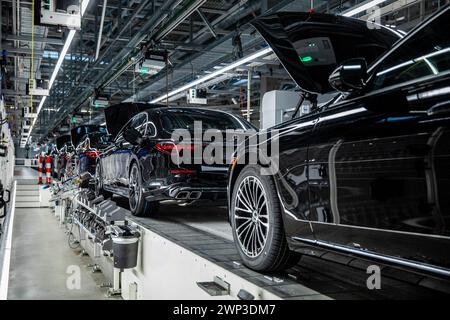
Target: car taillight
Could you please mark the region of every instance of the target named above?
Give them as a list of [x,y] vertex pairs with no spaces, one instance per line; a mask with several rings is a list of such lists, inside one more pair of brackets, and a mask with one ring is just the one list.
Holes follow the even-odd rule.
[[167,154],[171,154],[173,150],[177,151],[184,150],[193,150],[195,149],[195,145],[193,144],[183,144],[177,145],[173,143],[157,143],[155,146],[155,148],[159,151]]
[[171,143],[157,143],[155,146],[155,148],[159,151],[164,153],[171,154],[172,150],[175,148],[175,145]]
[[92,158],[97,158],[100,154],[98,152],[92,151],[94,152],[87,152],[85,153],[87,157]]
[[171,170],[169,171],[173,174],[192,174],[196,172],[195,170],[179,169],[173,169],[175,170]]

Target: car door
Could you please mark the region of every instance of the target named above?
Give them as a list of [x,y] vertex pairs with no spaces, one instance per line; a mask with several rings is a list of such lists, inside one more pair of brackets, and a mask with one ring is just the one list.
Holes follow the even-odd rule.
[[136,157],[140,166],[142,179],[144,184],[154,184],[154,186],[158,186],[160,182],[159,179],[167,176],[168,166],[160,152],[154,152],[155,145],[161,141],[161,128],[156,124],[159,124],[159,112],[147,112],[147,120],[145,126],[141,128],[140,132],[145,138],[145,146],[137,148]]
[[[414,261],[415,266],[430,270],[425,264],[450,268],[450,257],[448,249],[450,244],[450,173],[448,165],[450,158],[450,36],[441,30],[450,30],[450,11],[446,10],[429,21],[402,41],[370,69],[371,75],[365,94],[337,104],[322,112],[310,144],[308,163],[311,209],[310,217],[315,236],[322,245],[367,255],[375,253],[377,257],[393,257],[398,262],[408,265],[409,261]],[[432,271],[448,273],[436,268]]]
[[147,122],[147,114],[144,112],[133,117],[124,127],[119,134],[120,141],[116,149],[113,154],[113,165],[116,176],[117,185],[120,187],[128,187],[129,169],[130,159],[136,151],[136,147],[131,144],[123,138],[123,134],[127,129],[132,128],[136,129],[143,135],[145,135],[146,128]]
[[[319,114],[313,113],[280,125],[271,129],[272,136],[278,136],[278,171],[275,176],[278,189],[285,213],[284,220],[284,226],[287,235],[301,235],[306,238],[312,239],[312,231],[308,222],[310,213],[310,201],[309,199],[307,161],[308,157],[308,146],[312,136],[313,129],[318,120]],[[276,153],[276,149],[271,151]]]
[[101,168],[103,183],[106,187],[114,187],[118,185],[119,174],[120,174],[118,166],[119,162],[117,156],[122,146],[124,141],[123,137],[120,132],[114,139],[109,147],[104,150],[101,159]]

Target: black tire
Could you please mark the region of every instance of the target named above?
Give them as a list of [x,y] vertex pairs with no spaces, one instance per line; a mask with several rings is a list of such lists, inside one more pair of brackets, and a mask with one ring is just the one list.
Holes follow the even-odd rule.
[[[252,165],[244,168],[238,177],[234,186],[230,206],[231,222],[234,240],[238,251],[245,265],[253,270],[267,272],[273,272],[283,270],[296,264],[300,258],[300,254],[294,252],[289,249],[284,230],[282,215],[282,208],[277,193],[273,177],[259,174],[261,167],[256,165]],[[255,183],[258,189],[263,190],[252,199],[258,198],[256,208],[262,202],[267,203],[256,210],[252,203],[247,207],[241,199],[242,192],[255,189],[251,187],[251,183]],[[246,247],[246,239],[250,238],[254,235],[247,236],[253,231],[246,231],[245,229],[252,230],[256,230],[253,245],[254,252],[244,252],[251,250],[247,247],[252,245],[249,239]],[[265,242],[263,246],[260,242],[259,234]],[[252,211],[247,212],[243,211],[248,209],[249,206]],[[242,189],[246,187],[246,182],[249,186],[248,189]],[[259,224],[256,228],[251,225]],[[250,201],[252,197],[249,196]]]
[[111,198],[113,194],[111,192],[104,190],[103,185],[102,171],[100,163],[97,163],[94,181],[95,181],[94,186],[94,192],[96,197],[98,197],[101,195],[106,199]]
[[131,213],[135,216],[141,217],[153,215],[157,213],[159,206],[159,202],[150,202],[145,200],[142,190],[142,177],[137,163],[133,162],[130,169],[129,184],[129,201],[130,209]]

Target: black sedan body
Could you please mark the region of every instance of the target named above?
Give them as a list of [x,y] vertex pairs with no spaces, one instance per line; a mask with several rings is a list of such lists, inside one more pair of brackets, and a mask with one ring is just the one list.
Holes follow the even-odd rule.
[[[315,108],[311,113],[274,127],[279,146],[278,171],[270,175],[261,175],[260,164],[239,164],[236,159],[231,168],[229,184],[230,218],[236,245],[246,265],[254,269],[267,271],[283,269],[296,262],[301,252],[309,246],[333,250],[446,277],[450,276],[450,37],[450,11],[447,7],[398,40],[389,38],[386,30],[368,27],[365,22],[342,17],[319,15],[306,19],[307,14],[280,14],[263,18],[254,24],[271,46],[299,86],[310,94],[328,93],[334,88],[339,92],[331,101]],[[303,58],[306,51],[294,47],[294,43],[305,43],[319,50],[308,50],[308,59],[297,59],[296,64],[289,57],[296,54]],[[330,63],[321,63],[315,56],[328,57]],[[330,42],[325,46],[315,46],[316,41]],[[322,51],[330,47],[334,57]],[[241,154],[254,152],[248,146]]]
[[[224,112],[195,108],[177,108],[140,105],[136,110],[135,114],[119,131],[116,120],[112,124],[108,120],[116,119],[118,113],[122,114],[122,123],[125,114],[119,112],[124,106],[112,107],[106,113],[108,131],[115,137],[110,147],[104,151],[100,157],[97,169],[97,194],[102,193],[108,195],[112,193],[129,198],[130,208],[133,214],[138,215],[152,214],[156,210],[160,201],[167,200],[178,200],[185,203],[201,200],[215,200],[222,199],[226,203],[227,173],[229,165],[225,159],[225,155],[222,163],[207,164],[201,161],[197,162],[193,160],[195,150],[202,151],[205,146],[201,140],[194,141],[193,134],[190,141],[185,140],[182,145],[172,137],[175,130],[183,129],[192,134],[195,121],[201,121],[203,129],[217,129],[221,134],[228,130],[234,130],[243,134],[250,129],[254,130],[253,126],[241,118]],[[190,152],[192,157],[188,163],[178,163],[173,160],[173,154]],[[229,143],[235,143],[234,139]]]
[[95,169],[101,150],[109,146],[107,139],[107,134],[106,127],[95,125],[83,125],[73,128],[71,131],[71,136],[72,142],[75,147],[76,161],[76,173],[78,176],[82,176],[88,173],[93,176],[95,175]]

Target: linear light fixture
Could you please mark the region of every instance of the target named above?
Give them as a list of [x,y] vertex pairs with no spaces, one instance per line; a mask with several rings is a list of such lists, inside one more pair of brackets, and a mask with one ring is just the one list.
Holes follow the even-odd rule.
[[[165,100],[175,95],[193,87],[197,85],[207,81],[223,73],[224,73],[251,61],[272,52],[272,48],[266,48],[246,57],[239,60],[229,65],[222,67],[218,66],[214,67],[215,71],[210,73],[205,76],[198,79],[168,93],[152,100],[150,103],[157,103],[163,100]],[[366,3],[356,8],[351,10],[344,13],[343,16],[350,17],[355,15],[381,3],[387,0],[375,0]]]
[[372,7],[387,1],[388,0],[374,0],[365,3],[358,7],[343,13],[342,15],[346,17],[350,17],[354,16],[371,8]]
[[[152,100],[150,103],[157,103],[163,100],[165,100],[175,95],[213,78],[220,74],[224,73],[260,57],[261,57],[273,51],[271,48],[266,48],[226,66],[222,67],[218,66],[214,67],[215,71],[210,73],[205,76],[198,79],[168,93]],[[355,8],[341,14],[346,17],[350,17],[354,16],[388,0],[372,0],[374,1],[369,1],[356,8]]]
[[[50,79],[49,81],[48,90],[50,91],[53,84],[57,76],[66,55],[68,51],[76,33],[76,30],[70,30],[60,54]],[[38,107],[36,112],[37,114],[36,118],[34,118],[31,126],[29,130],[30,134],[27,139],[27,144],[32,135],[31,134],[40,112],[46,100],[47,96],[44,96],[41,100]],[[81,4],[81,16],[83,16],[86,10],[90,0],[83,0]]]
[[156,103],[169,98],[174,95],[196,86],[197,85],[207,81],[221,74],[225,73],[238,67],[255,59],[259,58],[268,54],[272,52],[272,50],[270,47],[258,51],[248,56],[236,61],[235,62],[218,69],[215,71],[200,78],[174,90],[151,101],[150,103]]

